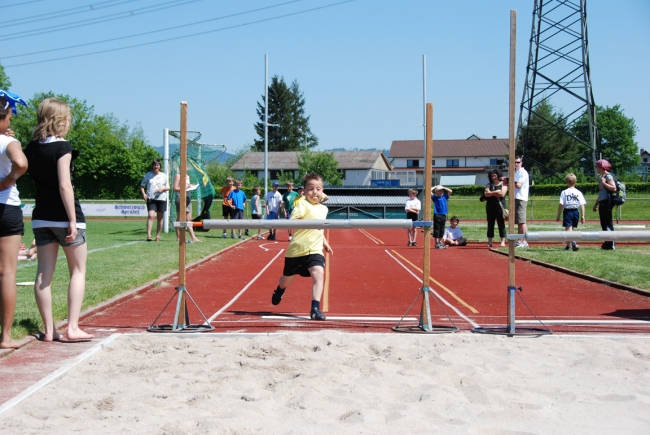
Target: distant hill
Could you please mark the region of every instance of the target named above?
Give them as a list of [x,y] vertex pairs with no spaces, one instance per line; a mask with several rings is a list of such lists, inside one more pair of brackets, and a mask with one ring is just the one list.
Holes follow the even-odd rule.
[[341,151],[382,151],[386,157],[388,154],[390,150],[388,149],[368,148],[364,149],[358,148],[348,148],[350,149],[342,148],[335,148],[326,150],[324,150],[328,152]]
[[[221,163],[224,163],[231,158],[236,156],[227,152],[226,152],[217,157],[217,161]],[[172,145],[170,144],[169,150],[170,156],[176,151],[178,150],[179,146],[177,145]],[[160,146],[162,147],[155,147],[153,148],[161,154],[162,157],[164,151],[164,147]]]

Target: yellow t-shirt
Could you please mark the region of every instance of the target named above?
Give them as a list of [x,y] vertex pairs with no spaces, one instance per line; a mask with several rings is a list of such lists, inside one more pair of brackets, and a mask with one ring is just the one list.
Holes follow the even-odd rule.
[[301,201],[305,199],[305,197],[303,196],[299,196],[294,200],[293,207],[295,208],[297,204]]
[[[324,230],[320,229],[297,229],[294,233],[291,241],[285,255],[288,258],[293,258],[305,256],[312,254],[323,254],[323,244]],[[312,204],[307,200],[301,200],[296,205],[291,215],[291,220],[298,220],[327,219],[328,209],[324,204]]]

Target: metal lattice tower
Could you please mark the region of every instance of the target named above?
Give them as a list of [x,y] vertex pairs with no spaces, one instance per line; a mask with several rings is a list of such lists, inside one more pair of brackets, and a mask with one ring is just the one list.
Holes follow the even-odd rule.
[[[592,150],[592,160],[596,162],[596,116],[590,74],[587,23],[586,0],[535,0],[525,85],[520,109],[517,138],[524,155],[526,154],[527,138],[527,129],[523,128],[528,125],[533,117],[541,120],[551,129],[556,129]],[[546,119],[535,111],[542,102],[552,100],[556,107],[561,108],[564,114],[562,124]],[[588,113],[590,142],[588,143],[573,135],[570,130],[586,111]]]

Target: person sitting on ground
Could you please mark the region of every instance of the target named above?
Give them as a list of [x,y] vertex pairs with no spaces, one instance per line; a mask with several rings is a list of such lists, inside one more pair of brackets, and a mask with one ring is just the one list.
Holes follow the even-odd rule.
[[21,242],[17,259],[20,261],[34,261],[37,257],[37,248],[35,239],[34,239],[29,249],[27,249],[25,244]]
[[[571,231],[578,226],[578,220],[585,224],[585,207],[586,201],[581,191],[575,188],[577,178],[574,173],[569,173],[565,178],[567,188],[561,192],[560,201],[556,221],[560,222],[560,214],[563,213],[563,225],[566,231]],[[576,241],[566,241],[565,250],[570,250],[577,251],[579,248]]]
[[446,245],[453,246],[464,246],[467,244],[467,240],[464,238],[461,230],[458,226],[459,222],[459,218],[457,216],[453,216],[450,220],[450,225],[445,231],[442,242]]
[[[325,272],[325,259],[323,255],[323,249],[333,256],[333,251],[325,238],[323,229],[297,229],[290,243],[285,255],[283,274],[279,279],[279,283],[272,295],[272,304],[277,305],[281,302],[283,295],[288,287],[292,284],[297,275],[312,278],[312,297],[310,315],[311,320],[326,320],[326,316],[320,311],[320,301],[324,290]],[[323,179],[319,174],[309,173],[303,179],[306,191],[305,196],[306,200],[300,201],[291,214],[291,220],[301,220],[326,219],[329,209],[321,203],[323,187]]]
[[[419,214],[421,207],[421,201],[417,198],[418,190],[416,189],[408,189],[408,199],[405,204],[406,218],[416,222],[419,218]],[[407,246],[417,246],[416,239],[416,229],[417,228],[413,227],[407,230],[408,234],[409,241]]]

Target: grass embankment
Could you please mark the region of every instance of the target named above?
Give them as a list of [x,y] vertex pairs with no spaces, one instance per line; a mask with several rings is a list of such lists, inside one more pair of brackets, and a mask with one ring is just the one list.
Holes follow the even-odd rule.
[[[89,220],[88,225],[88,259],[86,292],[83,309],[94,306],[119,294],[153,280],[178,268],[178,250],[174,233],[164,234],[162,242],[145,243],[145,223],[143,219],[125,219],[113,221]],[[518,251],[520,255],[561,266],[608,280],[650,290],[650,270],[647,266],[650,248],[647,244],[640,246],[620,245],[616,251],[602,251],[594,246],[583,246],[578,252],[564,251],[562,244]],[[460,227],[471,242],[486,242],[485,206],[475,198],[452,197],[449,204],[451,215],[458,215],[461,219]],[[16,339],[42,329],[43,325],[35,303],[32,286],[18,286],[18,298],[13,333]],[[52,283],[54,316],[57,322],[67,317],[67,299],[68,271],[62,249]],[[203,258],[233,244],[239,240],[221,239],[221,231],[196,234],[204,242],[187,245],[187,263]],[[557,213],[557,199],[547,198],[534,198],[529,207],[529,219],[554,220]],[[622,213],[626,220],[648,220],[650,216],[650,200],[631,198],[623,208]],[[35,281],[36,262],[18,262],[18,282]],[[579,228],[583,230],[596,231],[600,229],[597,214],[590,210],[595,198],[588,198],[587,218],[590,222]],[[530,222],[528,231],[561,231],[561,223],[550,222],[538,223]],[[28,245],[32,238],[31,221],[26,221],[24,240]]]

